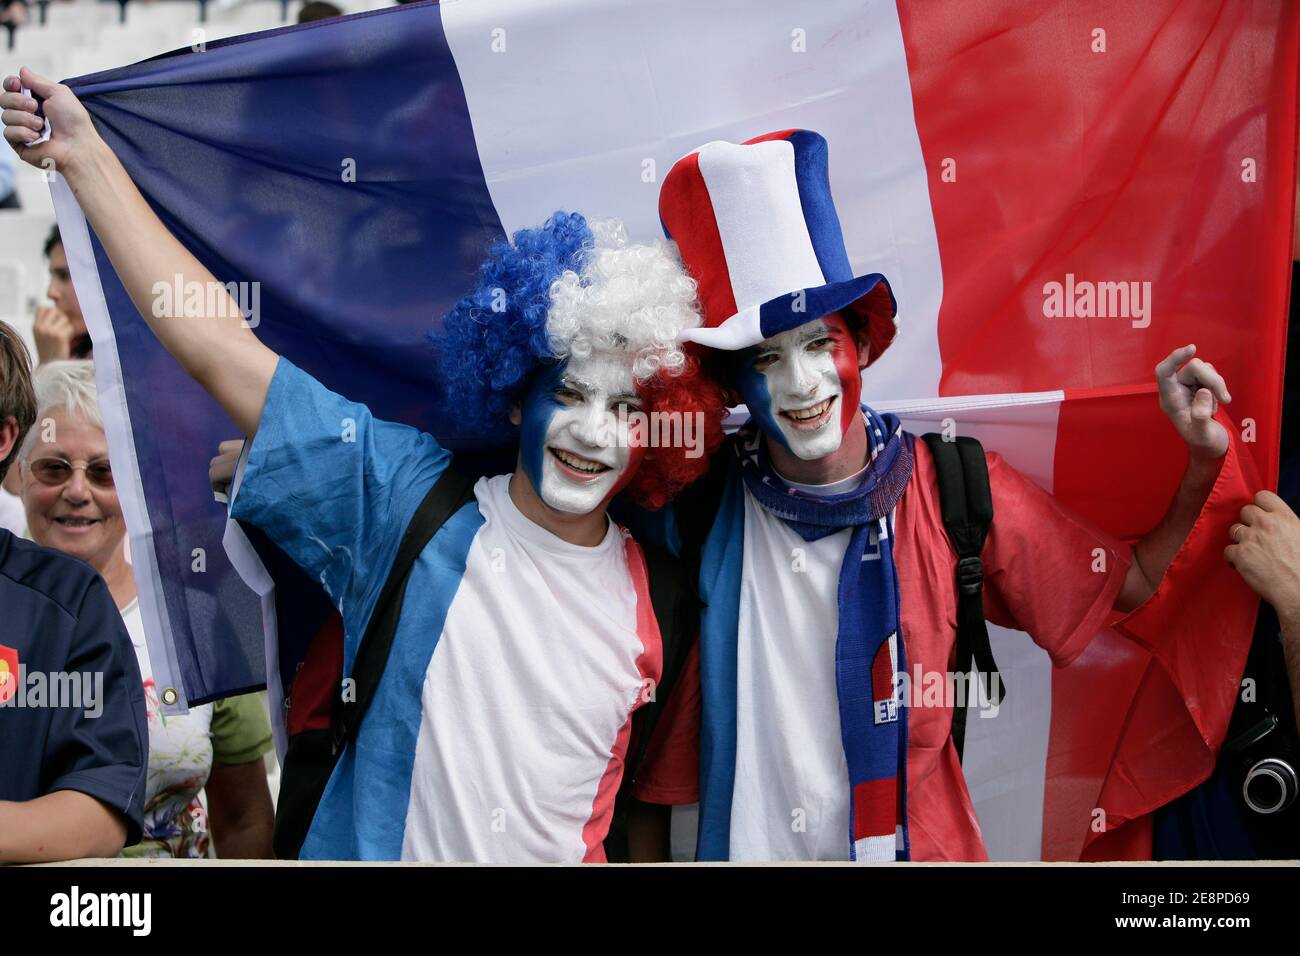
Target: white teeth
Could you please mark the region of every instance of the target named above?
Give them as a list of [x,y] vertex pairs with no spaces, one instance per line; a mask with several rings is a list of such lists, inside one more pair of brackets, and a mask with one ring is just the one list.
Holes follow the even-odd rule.
[[551,449],[556,456],[569,467],[581,472],[593,474],[608,470],[606,466],[599,463],[581,459],[560,449]]
[[800,410],[792,410],[785,412],[788,416],[796,420],[801,421],[814,419],[825,413],[829,407],[831,400],[828,399],[808,409]]

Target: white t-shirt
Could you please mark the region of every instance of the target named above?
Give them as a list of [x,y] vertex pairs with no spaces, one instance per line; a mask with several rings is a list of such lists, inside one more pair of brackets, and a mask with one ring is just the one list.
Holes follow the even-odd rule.
[[[841,530],[815,541],[806,541],[783,521],[770,514],[746,491],[742,582],[738,626],[736,772],[731,814],[730,857],[731,861],[848,860],[849,839],[849,790],[847,765],[840,739],[835,653],[838,630],[838,582],[852,529]],[[816,495],[842,494],[860,485],[866,470],[831,485],[787,484]]]
[[658,631],[648,607],[638,607],[638,590],[631,577],[625,534],[612,522],[601,544],[590,548],[567,543],[526,518],[508,497],[509,474],[479,480],[474,490],[484,521],[470,547],[466,568],[423,680],[421,725],[416,750],[401,858],[448,861],[519,862],[601,859],[600,841],[608,827],[630,733],[631,715],[643,694],[643,681],[662,670]]

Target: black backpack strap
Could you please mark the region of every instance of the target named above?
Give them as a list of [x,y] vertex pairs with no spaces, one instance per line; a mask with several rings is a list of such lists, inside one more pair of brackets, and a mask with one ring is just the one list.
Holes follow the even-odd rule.
[[[942,519],[949,539],[958,557],[957,572],[958,605],[956,647],[956,670],[958,674],[970,674],[973,660],[981,675],[988,700],[994,704],[1000,703],[1005,693],[992,652],[983,607],[983,565],[980,557],[994,515],[986,460],[982,446],[976,439],[963,436],[948,440],[936,433],[922,435],[934,460],[938,481]],[[963,754],[968,708],[961,707],[953,710],[952,735],[960,760]]]
[[430,488],[409,523],[383,588],[373,610],[356,655],[351,675],[353,693],[345,701],[343,693],[336,696],[331,725],[332,749],[335,756],[357,731],[385,670],[400,617],[405,591],[414,562],[434,535],[454,513],[473,497],[473,481],[449,467]]
[[357,653],[352,673],[353,691],[344,702],[341,689],[334,695],[330,727],[301,731],[290,738],[282,772],[280,794],[276,812],[273,845],[278,859],[297,859],[323,794],[344,746],[356,732],[385,669],[400,615],[405,589],[414,561],[438,529],[473,496],[473,482],[458,472],[448,468],[430,488],[407,527],[387,579],[374,608]]

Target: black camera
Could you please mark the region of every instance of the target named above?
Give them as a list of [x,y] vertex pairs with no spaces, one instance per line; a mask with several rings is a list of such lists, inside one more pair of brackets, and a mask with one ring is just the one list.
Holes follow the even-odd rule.
[[1233,723],[1245,727],[1229,737],[1223,747],[1222,754],[1234,761],[1240,770],[1242,799],[1250,810],[1261,815],[1279,814],[1291,809],[1300,795],[1300,744],[1274,713],[1261,703],[1239,705]]

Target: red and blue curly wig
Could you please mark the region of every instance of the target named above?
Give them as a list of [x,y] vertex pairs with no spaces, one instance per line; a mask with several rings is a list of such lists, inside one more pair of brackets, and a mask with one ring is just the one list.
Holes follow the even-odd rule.
[[632,244],[618,221],[590,222],[579,213],[556,212],[542,227],[515,232],[512,242],[497,242],[480,268],[478,285],[446,315],[442,332],[437,336],[444,389],[466,410],[465,423],[486,438],[506,438],[514,434],[508,415],[541,368],[595,351],[620,351],[632,358],[633,375],[647,413],[664,412],[694,416],[705,426],[695,458],[686,447],[651,447],[624,493],[647,508],[659,508],[707,470],[709,456],[720,446],[726,407],[722,390],[711,377],[702,375],[698,356],[677,341],[682,330],[701,324],[694,281],[685,273],[672,242]]

